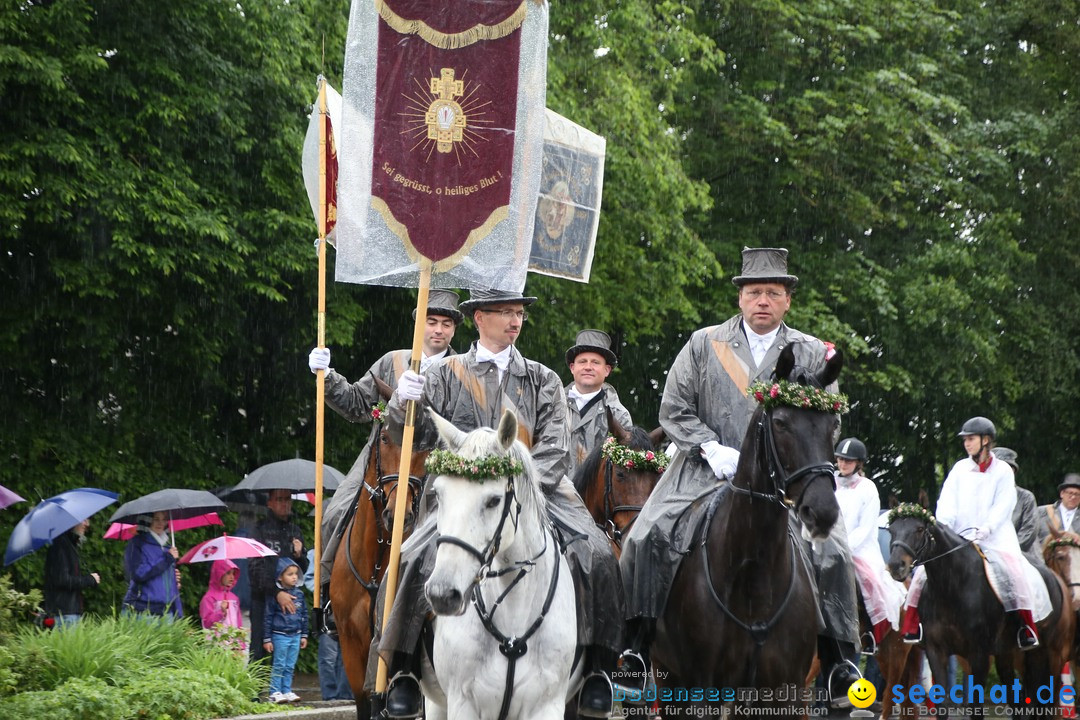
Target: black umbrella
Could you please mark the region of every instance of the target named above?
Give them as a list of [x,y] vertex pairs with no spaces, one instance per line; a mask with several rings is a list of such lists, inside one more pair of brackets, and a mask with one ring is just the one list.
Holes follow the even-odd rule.
[[[248,491],[288,490],[294,492],[315,492],[315,462],[303,459],[291,459],[272,463],[260,467],[250,473],[231,490],[230,497],[234,493]],[[329,491],[335,490],[346,479],[342,473],[328,465],[323,464],[323,489]]]
[[114,522],[135,523],[139,515],[151,515],[156,512],[168,512],[171,519],[183,519],[227,509],[227,504],[209,491],[186,489],[163,489],[127,502],[118,508],[109,519],[110,523]]

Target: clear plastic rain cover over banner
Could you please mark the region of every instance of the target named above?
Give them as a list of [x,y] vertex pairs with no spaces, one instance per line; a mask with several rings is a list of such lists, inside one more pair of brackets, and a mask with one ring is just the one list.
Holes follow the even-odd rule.
[[540,186],[544,129],[548,8],[544,0],[458,0],[441,4],[423,0],[353,0],[344,68],[342,130],[337,136],[339,164],[336,280],[345,282],[417,287],[421,262],[432,262],[431,287],[521,290],[525,282]]

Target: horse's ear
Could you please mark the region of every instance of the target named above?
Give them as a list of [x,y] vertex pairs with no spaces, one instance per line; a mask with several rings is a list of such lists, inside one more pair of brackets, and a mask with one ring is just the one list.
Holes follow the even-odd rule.
[[793,344],[788,344],[782,350],[774,370],[774,380],[787,380],[795,366],[795,360]]
[[497,432],[497,437],[501,447],[505,450],[509,450],[517,436],[518,423],[516,415],[511,411],[507,409],[504,412],[500,420]]
[[373,375],[374,380],[380,397],[385,401],[389,401],[393,393],[393,388],[378,377]]
[[449,450],[454,451],[460,448],[464,441],[466,433],[460,430],[450,422],[442,417],[429,407],[428,411],[434,422],[440,437]]
[[1048,523],[1051,535],[1054,539],[1058,539],[1063,535],[1063,531],[1057,529],[1053,523]]
[[918,496],[918,504],[925,509],[930,509],[930,503],[929,496],[925,488],[920,489]]
[[888,506],[890,509],[894,509],[899,506],[900,502],[895,494],[890,494],[888,500]]
[[624,446],[628,446],[630,439],[630,432],[625,428],[621,424],[615,417],[610,407],[605,407],[606,411],[609,433],[614,436],[618,444]]
[[844,361],[842,352],[837,349],[831,358],[827,361],[825,366],[819,375],[818,378],[822,388],[827,388],[837,380],[843,367]]
[[648,434],[654,448],[659,449],[666,438],[666,433],[662,427],[659,426]]

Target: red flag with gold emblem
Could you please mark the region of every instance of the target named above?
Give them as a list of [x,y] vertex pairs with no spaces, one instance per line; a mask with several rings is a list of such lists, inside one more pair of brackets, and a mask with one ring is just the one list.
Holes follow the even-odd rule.
[[[320,203],[319,192],[319,148],[320,142],[319,123],[324,122],[326,190],[326,234],[330,234],[336,222],[337,214],[337,190],[338,160],[333,128],[341,125],[342,105],[341,95],[326,82],[326,92],[327,114],[321,115],[317,96],[312,107],[302,153],[302,168],[306,191],[317,223]],[[319,83],[325,83],[325,78],[320,76]]]
[[523,287],[531,242],[542,155],[546,71],[547,5],[539,0],[457,0],[443,4],[423,0],[378,0],[353,3],[345,66],[337,244],[337,280],[405,286],[416,285],[421,262],[432,262],[432,287],[480,287],[518,290]]

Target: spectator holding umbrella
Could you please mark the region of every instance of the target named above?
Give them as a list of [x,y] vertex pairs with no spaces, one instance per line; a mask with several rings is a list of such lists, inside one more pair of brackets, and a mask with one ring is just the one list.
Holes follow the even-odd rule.
[[125,549],[124,560],[125,573],[130,583],[123,601],[123,612],[146,613],[171,620],[181,618],[183,614],[179,592],[179,573],[175,565],[180,553],[170,542],[167,530],[169,515],[164,511],[158,511],[149,516],[138,516],[138,532]]
[[77,624],[83,612],[83,590],[100,584],[100,574],[82,572],[80,568],[79,547],[86,540],[86,531],[90,524],[89,519],[85,519],[57,537],[50,545],[46,556],[43,610],[49,615],[55,617],[59,625]]

